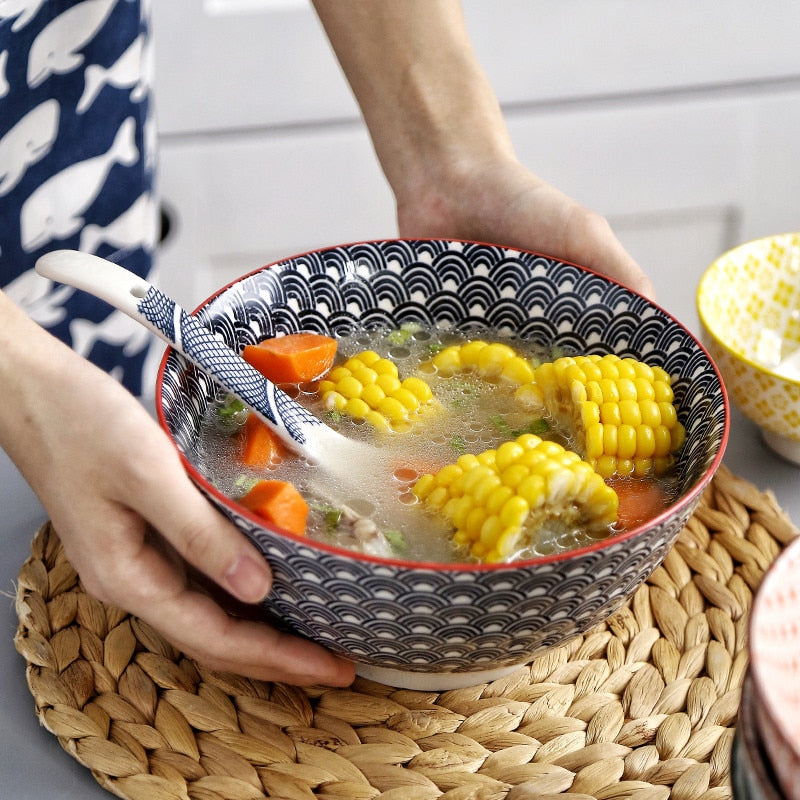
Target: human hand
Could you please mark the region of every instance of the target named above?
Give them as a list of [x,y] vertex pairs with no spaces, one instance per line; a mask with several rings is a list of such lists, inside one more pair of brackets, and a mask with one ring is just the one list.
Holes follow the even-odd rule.
[[478,159],[472,164],[461,161],[451,166],[445,161],[422,173],[425,179],[415,184],[404,183],[396,194],[399,232],[404,237],[450,237],[495,243],[532,250],[594,269],[649,297],[655,296],[653,284],[615,236],[607,220],[540,179],[512,157]]
[[[245,537],[213,508],[187,477],[174,447],[140,403],[110,377],[27,321],[16,329],[26,345],[25,368],[16,369],[0,332],[0,382],[6,388],[4,406],[0,413],[0,441],[38,495],[61,538],[65,552],[88,592],[147,621],[185,654],[214,669],[230,671],[260,679],[307,685],[311,684],[346,685],[353,680],[353,665],[311,642],[276,631],[261,622],[230,616],[208,592],[195,588],[187,574],[195,567],[238,600],[252,605],[268,593],[271,577],[267,564]],[[0,329],[8,330],[0,301]]]

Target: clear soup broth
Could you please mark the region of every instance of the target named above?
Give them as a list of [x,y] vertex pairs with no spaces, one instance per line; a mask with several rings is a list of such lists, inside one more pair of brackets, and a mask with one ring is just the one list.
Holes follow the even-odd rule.
[[[532,413],[515,398],[517,384],[466,370],[446,375],[432,364],[433,357],[448,347],[480,339],[487,342],[500,341],[535,366],[565,354],[519,338],[499,338],[490,331],[470,331],[469,335],[410,323],[397,330],[360,330],[339,339],[335,366],[364,351],[371,351],[394,363],[401,379],[413,376],[423,379],[431,388],[434,401],[409,422],[399,421],[379,430],[364,419],[356,419],[324,402],[319,382],[281,387],[338,432],[379,448],[385,472],[363,496],[350,496],[344,488],[320,481],[314,467],[289,451],[265,466],[252,467],[243,463],[244,441],[243,423],[248,413],[222,392],[206,414],[200,435],[200,467],[218,489],[234,500],[243,496],[255,481],[266,478],[292,482],[310,506],[305,533],[309,538],[375,556],[425,562],[470,562],[476,560],[467,548],[453,540],[454,524],[419,500],[412,489],[422,474],[433,473],[467,453],[479,455],[528,432],[569,449],[577,447],[570,430],[546,413]],[[508,561],[552,555],[599,541],[625,529],[625,521],[593,526],[564,524],[563,518],[536,522],[537,527],[509,557]],[[671,473],[645,479],[666,505],[673,494]]]

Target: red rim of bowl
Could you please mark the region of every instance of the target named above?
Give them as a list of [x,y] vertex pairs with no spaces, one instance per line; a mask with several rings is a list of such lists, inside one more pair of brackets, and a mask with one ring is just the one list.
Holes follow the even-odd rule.
[[[431,570],[441,572],[497,572],[539,564],[555,563],[609,547],[635,537],[645,528],[654,527],[692,503],[704,490],[720,466],[728,441],[730,422],[729,398],[719,370],[704,345],[676,318],[652,300],[638,293],[616,280],[587,267],[557,257],[558,262],[573,266],[596,275],[647,301],[677,325],[689,336],[707,357],[715,372],[722,393],[725,419],[721,442],[714,459],[693,487],[671,506],[644,524],[586,546],[535,558],[495,564],[417,561],[372,556],[308,538],[269,524],[265,520],[246,509],[217,489],[202,475],[186,457],[171,437],[160,401],[164,372],[172,346],[167,348],[161,360],[156,381],[156,411],[159,424],[171,439],[188,474],[209,494],[236,513],[248,518],[259,526],[304,546],[350,559],[414,570]],[[195,314],[236,284],[259,272],[302,257],[335,249],[387,242],[419,242],[425,238],[399,238],[365,240],[316,248],[291,255],[252,270],[236,278],[216,291],[197,306],[192,313]],[[556,258],[539,252],[492,243],[458,239],[438,238],[431,241],[500,247],[517,252],[548,258]]]

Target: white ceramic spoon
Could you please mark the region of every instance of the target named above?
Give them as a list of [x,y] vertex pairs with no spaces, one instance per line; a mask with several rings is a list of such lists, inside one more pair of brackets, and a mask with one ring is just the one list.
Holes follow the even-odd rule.
[[267,379],[200,322],[144,279],[105,259],[78,251],[58,250],[43,255],[36,263],[36,271],[42,276],[78,288],[104,300],[145,326],[218,382],[223,388],[243,402],[277,433],[290,449],[302,455],[339,482],[342,487],[353,490],[359,495],[376,479],[376,467],[382,460],[378,449],[339,434]]

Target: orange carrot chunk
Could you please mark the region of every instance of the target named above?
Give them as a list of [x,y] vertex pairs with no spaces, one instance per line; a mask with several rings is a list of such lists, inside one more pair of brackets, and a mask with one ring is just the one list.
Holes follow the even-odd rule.
[[239,503],[270,523],[298,535],[304,535],[306,531],[306,525],[309,507],[305,500],[293,484],[287,481],[275,480],[260,480],[240,499]]
[[269,379],[276,383],[301,383],[314,381],[323,376],[331,367],[336,356],[337,344],[335,339],[319,334],[307,332],[301,332],[264,340],[258,344],[245,346],[241,356]]
[[669,499],[665,491],[656,483],[647,479],[628,479],[609,482],[619,498],[617,524],[624,529],[629,530],[645,523],[665,510],[669,504]]
[[244,445],[242,457],[243,463],[254,468],[268,468],[279,462],[286,455],[286,449],[276,434],[255,414],[251,412],[248,416],[241,434],[244,438]]

